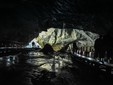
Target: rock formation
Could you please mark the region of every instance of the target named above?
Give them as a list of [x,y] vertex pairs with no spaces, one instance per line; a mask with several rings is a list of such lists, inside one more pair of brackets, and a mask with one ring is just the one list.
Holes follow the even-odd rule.
[[37,42],[43,47],[46,43],[50,43],[48,44],[52,45],[55,50],[58,50],[70,43],[71,44],[72,42],[76,42],[78,47],[89,46],[94,46],[94,42],[95,40],[98,36],[98,34],[87,31],[80,30],[76,29],[70,29],[72,30],[68,29],[53,28],[51,28],[46,31],[44,31],[38,34],[40,35],[37,37]]

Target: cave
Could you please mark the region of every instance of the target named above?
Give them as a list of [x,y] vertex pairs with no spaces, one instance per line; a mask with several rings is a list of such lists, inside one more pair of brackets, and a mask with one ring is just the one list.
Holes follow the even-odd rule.
[[[0,0],[0,10],[1,8],[0,17],[0,85],[40,85],[65,85],[63,84],[70,85],[101,85],[99,84],[107,85],[105,84],[111,85],[113,84],[112,79],[113,81],[113,47],[112,43],[113,39],[113,9],[112,11],[113,6],[111,1],[107,0],[49,0],[17,0],[19,1],[12,0],[8,1],[4,0]],[[98,41],[97,50],[95,46],[96,42],[102,35],[102,40],[100,44]]]

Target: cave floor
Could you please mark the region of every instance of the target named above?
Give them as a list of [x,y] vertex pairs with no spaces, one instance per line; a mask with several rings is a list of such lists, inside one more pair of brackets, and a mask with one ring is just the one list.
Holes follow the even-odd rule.
[[[90,70],[86,68],[88,67],[83,67],[78,63],[72,63],[68,65],[69,64],[67,64],[60,68],[60,71],[56,72],[48,71],[48,69],[39,68],[39,66],[29,63],[16,63],[18,64],[14,64],[6,67],[1,66],[0,69],[0,85],[66,85],[64,84],[69,85],[111,85],[113,84],[112,80],[113,82],[113,76],[105,73],[103,72],[98,72],[93,69],[94,70],[90,69]],[[31,61],[35,59],[33,58],[30,58]],[[45,57],[42,58],[45,59]],[[38,58],[34,58],[36,59]]]

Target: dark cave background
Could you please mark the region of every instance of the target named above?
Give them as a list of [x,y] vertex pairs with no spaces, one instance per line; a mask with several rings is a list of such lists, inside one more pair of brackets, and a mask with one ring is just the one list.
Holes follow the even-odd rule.
[[73,28],[77,29],[81,29],[91,31],[96,33],[103,34],[107,32],[107,31],[113,32],[112,27],[113,27],[112,22],[113,24],[113,9],[112,11],[113,6],[111,0],[69,0],[17,0],[19,1],[11,0],[9,1],[4,0],[0,1],[0,11],[1,9],[0,18],[0,30],[1,28],[0,35],[0,39],[3,40],[13,40],[23,42],[25,43],[31,40],[32,38],[37,36],[40,31],[45,30],[50,27],[60,28],[64,28],[64,27],[69,29]]

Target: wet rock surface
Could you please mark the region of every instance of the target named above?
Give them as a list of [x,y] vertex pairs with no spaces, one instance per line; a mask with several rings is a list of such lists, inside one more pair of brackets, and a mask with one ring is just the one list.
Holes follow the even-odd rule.
[[[34,64],[32,61],[32,63],[27,61],[26,63],[22,63],[14,64],[10,66],[6,67],[1,67],[0,70],[0,85],[107,85],[112,85],[113,76],[111,75],[109,75],[103,72],[96,71],[95,69],[89,68],[83,65],[75,63],[67,63],[61,67],[59,71],[55,72],[47,69],[43,67],[44,68],[39,68],[42,66],[37,64],[40,64],[37,62],[41,62],[43,59],[45,63],[46,60],[47,61],[47,57],[46,59],[45,57],[38,58],[34,58],[35,57],[31,56],[33,58],[29,58],[28,60],[31,59],[31,60],[35,59]],[[49,59],[48,60],[52,61],[52,58],[48,58]],[[63,55],[65,54],[61,54],[59,55]],[[66,53],[65,55],[67,55]],[[42,58],[42,60],[40,59]],[[65,59],[67,59],[66,57]],[[48,63],[46,62],[46,64]],[[52,62],[48,62],[50,63]],[[36,62],[38,63],[35,63]]]

